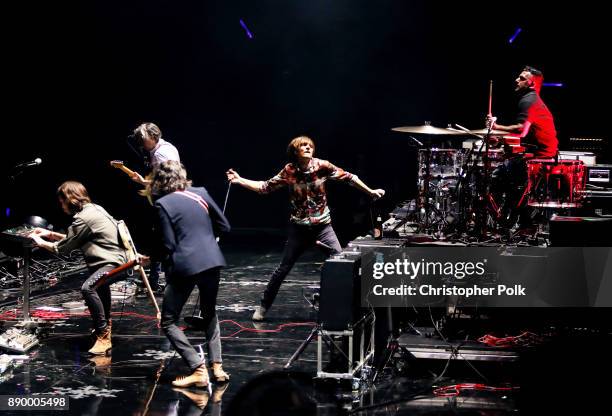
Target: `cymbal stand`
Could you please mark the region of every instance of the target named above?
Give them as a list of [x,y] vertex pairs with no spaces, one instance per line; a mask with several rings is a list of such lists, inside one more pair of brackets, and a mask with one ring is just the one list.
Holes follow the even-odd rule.
[[424,160],[425,170],[423,177],[423,182],[419,194],[417,208],[418,208],[417,215],[424,215],[418,218],[420,223],[419,226],[419,231],[423,233],[432,233],[436,232],[430,228],[439,222],[432,221],[431,216],[433,212],[440,216],[440,211],[430,202],[431,176],[432,150],[431,146],[427,145],[422,145],[425,156]]
[[423,194],[421,197],[419,213],[422,209],[425,214],[424,221],[422,225],[422,231],[427,232],[429,225],[429,189],[431,170],[431,147],[427,146],[425,150],[425,174],[423,186]]
[[[488,131],[484,136],[472,133],[464,127],[457,124],[458,128],[471,135],[481,139],[482,143],[471,167],[461,179],[461,187],[465,187],[467,180],[473,173],[477,169],[479,156],[478,155],[482,155],[483,169],[483,173],[482,178],[478,178],[475,189],[477,194],[472,196],[476,202],[473,207],[475,218],[475,225],[474,232],[479,239],[483,239],[487,237],[488,219],[490,213],[496,222],[500,216],[500,208],[490,192],[491,175],[490,156],[489,158],[491,126],[488,127]],[[472,213],[464,213],[466,222]]]

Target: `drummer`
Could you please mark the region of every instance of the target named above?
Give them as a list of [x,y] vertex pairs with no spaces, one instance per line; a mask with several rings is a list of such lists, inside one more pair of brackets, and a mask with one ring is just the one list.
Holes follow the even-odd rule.
[[[530,222],[528,213],[518,206],[527,181],[527,171],[526,160],[531,157],[540,158],[556,158],[558,150],[558,141],[553,116],[540,97],[540,92],[544,78],[542,72],[530,66],[525,66],[515,81],[515,91],[518,96],[518,112],[513,125],[507,125],[497,124],[497,118],[490,115],[486,116],[487,126],[495,130],[506,131],[521,138],[521,145],[530,145],[534,154],[517,156],[507,160],[493,172],[492,191],[497,194],[506,193],[506,207],[513,211],[520,211],[519,224],[526,227]],[[511,221],[510,226],[514,222],[512,212],[507,219]]]
[[543,76],[542,72],[530,66],[525,66],[515,81],[515,92],[519,95],[518,112],[514,124],[508,125],[497,124],[497,118],[491,115],[487,116],[487,126],[491,125],[494,130],[506,131],[522,138],[521,142],[534,147],[534,158],[552,158],[557,156],[558,142],[553,116],[540,97],[540,92],[543,81]]

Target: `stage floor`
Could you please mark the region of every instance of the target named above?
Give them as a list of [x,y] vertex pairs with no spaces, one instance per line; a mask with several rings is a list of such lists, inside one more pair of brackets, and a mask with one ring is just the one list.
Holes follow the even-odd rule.
[[[113,351],[109,356],[92,358],[87,355],[90,317],[82,310],[58,320],[36,347],[29,351],[27,359],[9,361],[0,374],[0,395],[17,394],[62,394],[70,396],[70,410],[53,413],[65,415],[125,415],[228,414],[230,408],[244,412],[244,400],[270,400],[286,410],[274,414],[311,414],[326,415],[345,414],[347,410],[388,403],[382,407],[356,412],[363,415],[427,414],[484,413],[490,415],[515,414],[519,409],[518,390],[462,392],[460,397],[440,397],[433,394],[434,387],[471,382],[485,383],[479,374],[489,377],[490,385],[519,387],[517,379],[525,379],[506,363],[475,363],[473,368],[461,359],[446,368],[445,377],[437,380],[435,376],[445,370],[446,360],[414,361],[398,354],[391,360],[396,370],[383,374],[374,386],[353,392],[349,386],[327,383],[314,385],[310,381],[316,370],[316,342],[311,343],[287,374],[282,367],[310,332],[318,316],[308,301],[318,283],[323,257],[316,251],[306,253],[284,283],[274,306],[263,323],[254,324],[250,318],[270,274],[280,260],[282,240],[272,238],[261,244],[251,237],[242,243],[231,242],[223,247],[229,267],[224,270],[218,298],[218,312],[221,322],[224,368],[232,377],[226,385],[213,385],[212,396],[200,389],[173,389],[170,382],[176,375],[186,373],[186,365],[174,353],[166,338],[156,324],[154,311],[147,298],[137,298],[113,304]],[[32,311],[41,306],[58,306],[69,301],[80,301],[80,278],[72,278],[74,290],[36,299],[32,303]],[[196,289],[183,311],[183,316],[192,316],[197,296]],[[203,342],[202,331],[186,330],[193,345]],[[23,415],[19,411],[1,413]],[[37,415],[47,412],[31,411]]]

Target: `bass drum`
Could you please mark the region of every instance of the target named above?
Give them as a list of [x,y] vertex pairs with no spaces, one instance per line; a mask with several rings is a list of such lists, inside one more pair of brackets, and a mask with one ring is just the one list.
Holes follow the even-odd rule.
[[585,187],[585,169],[584,162],[580,160],[560,160],[556,163],[547,159],[534,159],[527,161],[528,173],[528,188],[529,192],[528,205],[533,207],[550,208],[574,208],[582,206],[583,191]]

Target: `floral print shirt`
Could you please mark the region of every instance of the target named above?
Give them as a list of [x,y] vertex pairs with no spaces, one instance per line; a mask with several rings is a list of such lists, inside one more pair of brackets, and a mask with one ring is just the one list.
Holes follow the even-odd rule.
[[289,188],[291,209],[290,220],[293,224],[307,225],[329,224],[331,221],[330,212],[327,202],[325,182],[329,180],[352,182],[354,175],[339,168],[328,161],[312,157],[305,171],[292,163],[287,164],[277,175],[262,183],[259,193],[266,194],[287,186]]

